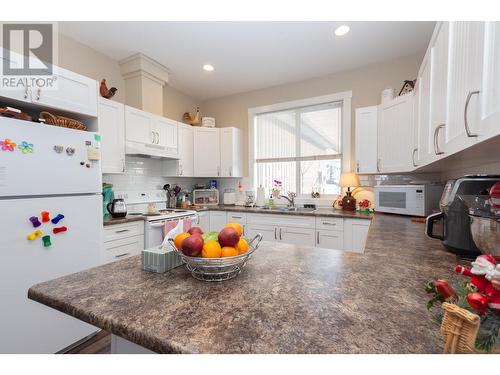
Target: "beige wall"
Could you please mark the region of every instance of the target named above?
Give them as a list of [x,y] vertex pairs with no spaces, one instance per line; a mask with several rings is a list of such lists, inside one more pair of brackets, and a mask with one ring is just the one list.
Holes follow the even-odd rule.
[[[352,91],[352,113],[351,120],[354,124],[354,109],[358,107],[373,105],[380,103],[380,95],[383,88],[392,87],[399,91],[404,80],[416,78],[425,50],[414,55],[389,62],[369,66],[354,70],[268,88],[206,101],[202,103],[201,108],[203,115],[216,117],[217,127],[234,126],[243,129],[245,144],[245,164],[248,169],[248,144],[247,140],[248,120],[248,108],[300,99],[346,91]],[[354,142],[354,127],[352,127],[351,138]]]
[[116,87],[118,90],[113,100],[125,103],[125,84],[120,72],[120,68],[118,62],[95,50],[64,35],[59,34],[58,57],[58,65],[64,68],[89,77],[99,81],[103,78],[106,79],[108,87]]
[[[59,34],[59,46],[58,65],[64,68],[89,77],[99,81],[105,77],[109,87],[113,86],[119,88],[113,100],[124,103],[125,101],[125,82],[121,74],[119,65],[117,61],[75,40],[64,35]],[[166,85],[163,91],[163,113],[165,117],[180,121],[184,112],[188,111],[194,113],[197,107],[200,103],[196,100],[170,86]]]

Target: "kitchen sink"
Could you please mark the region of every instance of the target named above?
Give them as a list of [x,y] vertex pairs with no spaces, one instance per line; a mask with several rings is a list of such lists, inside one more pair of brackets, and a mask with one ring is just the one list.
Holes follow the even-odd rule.
[[272,212],[288,212],[293,213],[295,212],[300,213],[298,212],[305,213],[312,213],[317,210],[312,208],[299,207],[295,207],[291,208],[287,207],[281,207],[275,208],[263,207],[259,209],[266,210]]

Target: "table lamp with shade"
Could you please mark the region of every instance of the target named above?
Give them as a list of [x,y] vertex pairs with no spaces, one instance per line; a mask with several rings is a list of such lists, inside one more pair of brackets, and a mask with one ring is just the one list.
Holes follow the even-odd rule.
[[354,173],[349,172],[347,173],[342,173],[340,177],[339,185],[342,187],[347,187],[347,191],[345,195],[342,200],[342,209],[348,211],[356,211],[356,199],[352,195],[351,189],[359,186],[360,184],[358,176]]

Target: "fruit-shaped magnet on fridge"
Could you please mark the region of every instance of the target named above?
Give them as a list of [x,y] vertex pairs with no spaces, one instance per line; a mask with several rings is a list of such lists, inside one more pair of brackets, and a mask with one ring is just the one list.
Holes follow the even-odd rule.
[[66,226],[63,226],[59,227],[53,228],[53,233],[56,234],[63,232],[66,232],[67,231],[67,227]]
[[31,241],[34,240],[42,235],[42,231],[40,230],[35,230],[34,232],[27,235],[27,239]]
[[42,222],[45,223],[50,221],[50,213],[47,211],[42,211],[41,214]]
[[64,215],[60,214],[59,214],[50,221],[54,224],[58,224],[60,220],[61,221],[64,217]]
[[24,154],[29,153],[33,153],[33,144],[31,143],[25,142],[27,141],[22,141],[18,146],[18,147],[22,152]]
[[28,219],[30,220],[34,228],[41,226],[41,223],[38,218],[39,217],[33,216]]
[[51,246],[51,242],[50,235],[46,235],[42,237],[43,245],[44,247],[48,247]]
[[0,141],[0,146],[2,151],[9,151],[13,152],[15,147],[16,147],[16,143],[12,142],[10,139],[6,138],[6,139]]
[[75,148],[73,147],[67,147],[66,150],[67,155],[70,156],[74,155],[75,151]]
[[60,145],[54,145],[54,150],[55,152],[60,154],[61,153],[63,152],[64,148],[64,146]]

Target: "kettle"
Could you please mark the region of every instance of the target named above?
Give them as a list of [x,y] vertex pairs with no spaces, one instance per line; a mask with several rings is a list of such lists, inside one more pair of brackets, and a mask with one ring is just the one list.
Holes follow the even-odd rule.
[[114,200],[106,205],[107,209],[113,218],[117,218],[124,217],[127,215],[127,210],[126,205],[124,200],[120,198],[121,199],[112,199]]

